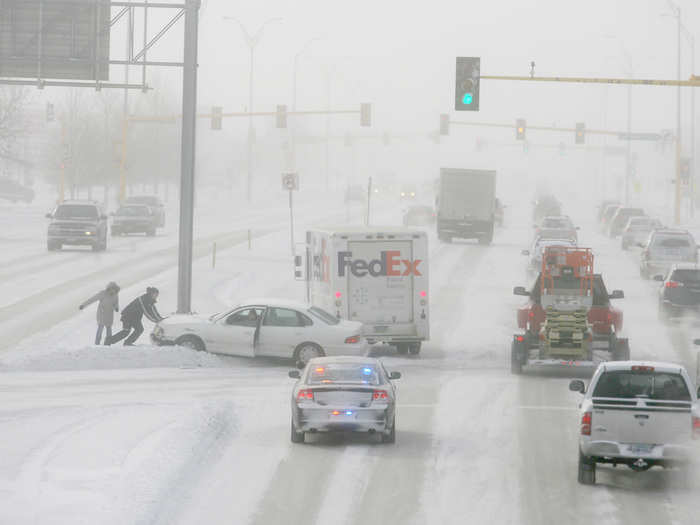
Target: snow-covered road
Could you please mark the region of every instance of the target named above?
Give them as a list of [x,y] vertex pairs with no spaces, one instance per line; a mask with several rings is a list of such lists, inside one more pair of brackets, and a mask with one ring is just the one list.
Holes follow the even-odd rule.
[[[512,286],[524,284],[524,258],[519,255],[532,234],[528,226],[513,226],[527,210],[512,209],[509,224],[489,248],[470,243],[441,244],[431,237],[431,330],[433,337],[415,360],[386,353],[386,367],[404,373],[398,384],[397,444],[388,446],[359,438],[343,439],[321,436],[302,446],[289,442],[289,395],[292,385],[285,362],[222,357],[174,348],[90,348],[94,312],[70,313],[87,289],[110,279],[100,268],[86,275],[85,282],[62,289],[62,300],[52,299],[40,287],[0,311],[5,351],[0,357],[0,416],[3,437],[0,458],[0,524],[196,524],[466,524],[697,524],[700,520],[697,477],[686,483],[677,472],[653,470],[639,475],[625,468],[599,468],[598,485],[586,488],[576,483],[577,395],[569,391],[567,374],[509,374],[509,349],[519,298],[512,296]],[[212,269],[210,259],[199,259],[195,265],[194,305],[201,311],[217,310],[243,297],[266,294],[299,297],[301,289],[291,278],[288,241],[281,217],[256,224],[264,232],[251,251],[233,240]],[[639,280],[634,252],[622,253],[616,244],[596,233],[588,216],[581,215],[581,245],[592,245],[609,288],[624,288],[625,329],[635,357],[678,361],[696,369],[692,337],[699,329],[685,325],[665,327],[656,320],[655,284]],[[171,247],[159,246],[152,255],[153,266],[144,265],[130,277],[124,269],[122,302],[139,292],[147,281],[163,289],[162,304],[174,301],[175,268],[156,254]],[[307,210],[308,222],[332,214],[332,202],[326,210]],[[26,321],[42,303],[46,317],[37,331],[36,320]],[[77,269],[55,283],[74,282],[83,274]],[[38,262],[34,278],[48,282]],[[108,264],[122,264],[130,260],[127,246],[123,257]],[[13,336],[25,323],[26,332]]]

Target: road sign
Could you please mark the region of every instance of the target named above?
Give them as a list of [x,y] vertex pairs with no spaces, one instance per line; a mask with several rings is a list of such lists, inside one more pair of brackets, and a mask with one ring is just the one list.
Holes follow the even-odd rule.
[[299,177],[298,173],[286,173],[282,175],[282,184],[283,190],[294,191],[299,191]]
[[618,140],[631,140],[654,141],[658,141],[662,139],[662,135],[657,133],[618,133]]

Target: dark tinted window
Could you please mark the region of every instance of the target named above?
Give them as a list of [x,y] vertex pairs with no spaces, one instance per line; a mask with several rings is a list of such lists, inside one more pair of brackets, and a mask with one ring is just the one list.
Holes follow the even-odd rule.
[[664,248],[686,248],[691,246],[690,240],[688,236],[674,235],[658,235],[654,237],[652,245],[655,248],[661,247]]
[[96,206],[80,205],[61,205],[55,210],[54,217],[58,219],[98,219],[98,210]]
[[685,284],[700,284],[700,270],[688,269],[676,269],[672,275],[671,280],[684,283]]
[[639,397],[660,400],[691,401],[690,394],[683,377],[679,374],[648,372],[622,371],[610,371],[602,374],[593,393],[593,397],[624,398],[630,398]]

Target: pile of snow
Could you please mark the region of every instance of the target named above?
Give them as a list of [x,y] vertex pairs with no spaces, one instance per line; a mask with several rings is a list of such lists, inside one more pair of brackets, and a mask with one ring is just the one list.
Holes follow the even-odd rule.
[[11,352],[0,358],[0,371],[48,371],[71,370],[122,369],[155,368],[190,368],[197,367],[216,368],[225,366],[221,357],[209,353],[176,346],[162,347],[149,345],[119,346],[57,347],[34,348],[32,352]]

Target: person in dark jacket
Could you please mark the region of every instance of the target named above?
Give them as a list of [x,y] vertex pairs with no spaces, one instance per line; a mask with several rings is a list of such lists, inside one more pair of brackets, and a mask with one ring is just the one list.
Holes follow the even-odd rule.
[[144,315],[153,322],[156,323],[164,319],[159,313],[155,306],[159,292],[157,288],[153,287],[148,287],[145,294],[135,299],[124,308],[121,315],[123,329],[110,338],[108,344],[113,344],[125,338],[124,346],[131,346],[144,331],[142,323],[142,319]]
[[114,319],[114,312],[119,312],[119,306],[118,295],[120,288],[116,283],[110,282],[105,288],[81,304],[78,309],[82,310],[95,301],[99,301],[98,305],[96,318],[98,325],[95,340],[96,345],[100,345],[103,330],[106,329],[105,344],[107,344],[112,335],[112,327]]

